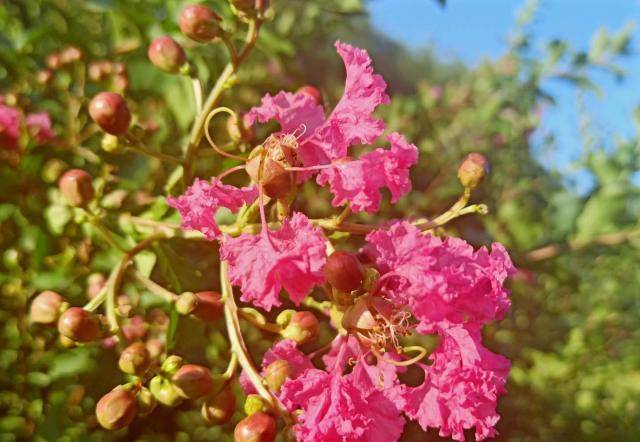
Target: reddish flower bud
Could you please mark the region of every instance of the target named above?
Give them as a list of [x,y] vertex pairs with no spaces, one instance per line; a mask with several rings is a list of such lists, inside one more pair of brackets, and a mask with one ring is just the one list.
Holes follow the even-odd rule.
[[189,315],[195,310],[197,302],[197,298],[195,294],[191,292],[185,292],[179,295],[175,301],[175,305],[176,311],[180,314],[185,315]]
[[462,185],[466,188],[473,190],[480,184],[489,172],[489,164],[486,158],[482,155],[478,153],[470,153],[463,161],[458,170],[458,177]]
[[364,278],[364,268],[355,254],[342,251],[336,251],[328,257],[324,270],[325,277],[332,286],[343,292],[348,293],[360,288]]
[[149,352],[143,343],[138,342],[130,345],[124,349],[119,358],[118,365],[121,371],[128,374],[140,376],[146,372],[150,365],[151,361],[151,357]]
[[186,61],[186,56],[183,49],[175,40],[168,36],[162,36],[153,40],[148,49],[148,57],[153,64],[160,69],[169,73],[177,73]]
[[53,69],[51,70],[56,70],[60,68],[62,64],[60,55],[57,53],[51,53],[46,57],[45,62],[48,68]]
[[80,307],[71,307],[62,314],[58,321],[58,329],[61,335],[66,337],[76,342],[88,342],[96,340],[100,334],[100,321],[96,315]]
[[209,393],[213,387],[213,380],[210,372],[207,368],[193,364],[182,365],[172,377],[172,381],[179,395],[188,399],[195,399],[203,396]]
[[178,394],[177,390],[171,382],[166,378],[162,376],[156,376],[150,380],[149,387],[150,391],[157,401],[164,405],[171,407],[175,406],[182,401],[182,397]]
[[234,438],[235,442],[272,442],[275,440],[277,432],[275,419],[268,414],[261,412],[257,412],[241,420],[236,426],[234,432]]
[[297,93],[301,93],[306,95],[310,97],[314,100],[316,104],[321,105],[323,105],[323,98],[321,93],[320,90],[313,86],[309,85],[307,85],[300,87],[297,91]]
[[223,305],[220,293],[213,291],[204,291],[195,293],[197,300],[196,306],[192,314],[199,319],[206,322],[213,322],[218,320],[221,316],[223,312]]
[[75,207],[84,207],[94,198],[94,190],[91,176],[85,171],[78,169],[73,169],[67,172],[59,179],[59,189],[69,204]]
[[281,387],[293,371],[291,365],[287,360],[278,359],[267,366],[265,370],[265,380],[270,390],[274,392],[279,392]]
[[125,100],[122,96],[116,93],[108,92],[102,92],[95,96],[92,100],[89,106],[89,113],[91,117],[104,131],[113,135],[122,135],[127,131],[131,122],[131,115]]
[[149,352],[152,359],[158,359],[162,354],[165,350],[165,343],[155,338],[153,338],[146,341],[146,347]]
[[226,388],[215,396],[206,400],[203,404],[201,410],[202,415],[205,421],[209,425],[221,425],[230,421],[234,413],[236,405],[236,400],[234,394],[229,388]]
[[47,324],[54,324],[58,319],[60,315],[60,310],[64,302],[64,300],[62,296],[55,292],[47,290],[37,295],[32,302],[29,311],[29,320],[34,323]]
[[256,155],[247,162],[246,168],[247,172],[254,182],[262,185],[266,195],[273,198],[285,198],[289,193],[294,183],[292,174],[284,169],[280,163],[268,157],[262,157],[262,155]]
[[77,47],[73,46],[69,46],[60,52],[60,59],[61,63],[65,65],[73,63],[78,61],[82,59],[83,54],[82,50]]
[[157,404],[157,400],[150,391],[149,389],[142,387],[136,396],[138,415],[144,416],[150,414],[155,408]]
[[220,23],[221,17],[216,14],[212,9],[204,5],[197,4],[188,6],[182,11],[179,20],[179,26],[183,34],[192,39],[199,42],[208,42],[219,36],[220,32]]
[[227,120],[227,130],[231,140],[237,143],[243,141],[248,142],[255,136],[254,132],[253,127],[247,124],[243,113],[238,113],[238,117],[230,116]]
[[108,430],[115,430],[123,428],[129,425],[133,420],[137,411],[137,403],[135,395],[130,391],[121,386],[118,386],[110,392],[105,395],[98,401],[95,412],[97,419],[101,426]]
[[297,344],[302,345],[316,338],[319,332],[319,323],[317,318],[310,311],[301,311],[295,313],[292,317],[290,321],[281,333],[284,338],[294,340]]

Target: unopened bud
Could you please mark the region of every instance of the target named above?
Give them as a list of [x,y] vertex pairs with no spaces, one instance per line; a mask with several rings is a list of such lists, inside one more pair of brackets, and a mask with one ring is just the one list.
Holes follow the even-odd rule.
[[43,69],[38,72],[36,76],[36,80],[39,84],[46,85],[50,83],[53,78],[53,71],[50,69]]
[[183,49],[175,40],[168,36],[162,36],[153,40],[148,49],[148,56],[150,60],[155,66],[164,71],[170,73],[178,73],[186,61],[186,56]]
[[121,371],[128,374],[140,376],[146,372],[150,365],[151,359],[149,352],[143,343],[139,342],[130,345],[124,349],[119,358],[118,365]]
[[105,133],[101,140],[101,148],[106,152],[115,153],[121,150],[121,147],[118,141],[118,137],[109,133]]
[[60,68],[62,64],[60,55],[57,53],[51,53],[46,57],[45,62],[48,68],[53,69],[51,70],[56,70]]
[[275,419],[269,415],[263,412],[257,412],[241,420],[235,427],[234,434],[235,442],[272,442],[275,440],[277,433]]
[[150,391],[158,402],[166,406],[172,407],[177,405],[182,401],[182,397],[178,393],[174,386],[169,379],[158,375],[151,379],[149,386]]
[[91,117],[104,131],[113,135],[123,135],[128,129],[131,122],[131,114],[126,102],[122,96],[116,93],[108,92],[101,92],[93,98],[89,106],[89,113]]
[[97,316],[91,312],[79,307],[71,307],[62,314],[58,321],[58,329],[60,334],[76,342],[88,342],[96,340],[99,336],[101,331],[100,322]]
[[87,296],[90,300],[96,297],[104,287],[106,283],[106,280],[103,274],[99,273],[93,273],[88,276],[87,281]]
[[98,401],[96,408],[96,417],[101,426],[109,430],[115,430],[123,428],[129,425],[133,420],[137,411],[137,402],[134,394],[120,385],[104,396]]
[[268,411],[268,406],[260,395],[256,394],[249,394],[246,398],[243,408],[244,412],[249,416],[256,413],[260,412],[264,412]]
[[210,393],[213,387],[213,380],[210,371],[205,367],[193,364],[188,364],[182,366],[173,376],[171,379],[178,393],[183,397],[189,399],[196,399]]
[[175,307],[178,313],[184,315],[189,315],[195,310],[198,300],[195,294],[191,292],[185,292],[178,296],[175,302]]
[[212,40],[220,35],[220,23],[221,17],[210,8],[204,5],[197,4],[188,6],[182,11],[179,20],[179,26],[182,33],[193,40],[204,43]]
[[281,387],[290,375],[291,377],[292,369],[291,365],[287,360],[278,359],[267,366],[265,370],[265,380],[269,389],[274,392],[278,393]]
[[293,339],[298,345],[302,345],[316,338],[319,332],[319,323],[317,318],[310,311],[303,311],[295,313],[286,327],[282,330],[281,335],[286,339]]
[[148,388],[142,387],[138,392],[136,396],[138,413],[139,415],[144,416],[150,414],[155,408],[157,404],[157,400]]
[[32,302],[29,311],[29,319],[31,323],[50,324],[54,324],[59,318],[64,301],[62,296],[55,292],[47,290],[37,295]]
[[238,113],[237,117],[235,116],[230,116],[227,120],[227,130],[231,140],[237,143],[242,142],[240,141],[249,142],[254,136],[254,132],[253,127],[247,124],[245,117],[243,113]]
[[172,375],[176,373],[180,367],[182,367],[184,362],[182,357],[175,355],[171,355],[166,358],[161,367],[162,371],[169,375]]
[[321,93],[320,90],[313,86],[309,85],[307,85],[300,87],[297,91],[297,93],[301,93],[308,96],[313,99],[316,104],[321,105],[323,104],[323,98]]
[[82,59],[83,55],[82,50],[77,47],[73,46],[69,46],[61,51],[60,55],[60,59],[62,64],[67,65],[78,61]]
[[231,389],[226,388],[215,396],[206,400],[203,404],[201,410],[202,415],[205,421],[209,425],[221,425],[230,421],[234,413],[236,405],[236,399]]
[[155,360],[159,358],[165,350],[165,344],[157,338],[153,338],[147,340],[145,345],[150,354],[151,358]]
[[478,153],[471,153],[464,159],[458,170],[458,177],[461,183],[465,188],[473,190],[480,184],[489,172],[489,164],[486,158],[482,155]]
[[360,288],[364,278],[364,269],[362,265],[355,254],[342,251],[336,251],[328,257],[324,270],[324,273],[327,280],[332,286],[345,293],[349,293]]
[[206,322],[215,322],[222,316],[223,310],[223,305],[220,293],[213,291],[203,291],[195,293],[195,295],[197,300],[195,308],[192,313],[197,318]]
[[59,180],[59,189],[64,197],[71,206],[78,207],[84,207],[94,198],[94,190],[91,176],[86,171],[79,169],[73,169],[66,172]]

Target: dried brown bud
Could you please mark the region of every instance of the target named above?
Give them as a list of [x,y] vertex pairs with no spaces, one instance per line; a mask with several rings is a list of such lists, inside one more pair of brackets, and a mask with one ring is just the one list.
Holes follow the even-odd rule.
[[179,26],[183,34],[196,41],[204,43],[212,40],[220,35],[220,23],[221,17],[210,8],[204,5],[196,4],[187,6],[182,12],[179,19]]
[[101,92],[93,98],[89,106],[89,113],[91,117],[104,131],[113,135],[122,135],[127,132],[131,121],[131,114],[124,98],[120,94],[109,92]]
[[115,430],[123,428],[129,425],[133,420],[137,411],[137,403],[135,395],[130,391],[121,386],[118,386],[110,392],[103,396],[98,402],[96,408],[96,417],[101,426],[109,430]]
[[155,66],[164,71],[170,73],[178,73],[186,61],[186,55],[183,49],[175,40],[168,36],[162,36],[153,40],[148,49],[148,57]]
[[58,329],[60,334],[76,342],[88,342],[96,340],[100,335],[100,321],[96,315],[80,307],[71,307],[62,314],[58,321]]
[[149,352],[143,343],[139,342],[130,345],[124,349],[120,356],[118,363],[119,368],[125,373],[133,375],[139,376],[145,373],[149,367],[151,362],[151,358]]
[[365,270],[355,254],[342,251],[336,251],[328,257],[324,270],[324,273],[327,280],[332,286],[343,292],[347,293],[359,289],[362,285]]
[[59,180],[59,188],[62,194],[70,205],[76,207],[84,207],[94,198],[94,190],[91,176],[85,171],[78,169],[73,169],[66,172]]
[[37,295],[32,302],[29,311],[29,320],[34,323],[47,324],[55,324],[61,314],[60,310],[64,303],[64,299],[62,296],[55,292],[47,290]]
[[257,412],[241,420],[235,427],[234,434],[235,442],[272,442],[275,440],[277,433],[275,419],[269,415],[263,412]]
[[201,410],[202,415],[205,421],[209,425],[221,425],[230,421],[234,413],[236,405],[236,400],[234,395],[230,388],[226,388],[215,396],[206,400],[203,404]]
[[209,393],[213,387],[213,380],[210,371],[205,367],[193,364],[182,365],[171,379],[178,393],[183,397],[189,399],[195,399],[203,396]]
[[482,155],[478,153],[470,153],[463,161],[458,170],[458,177],[461,183],[465,188],[473,190],[480,184],[489,172],[489,164],[486,158]]

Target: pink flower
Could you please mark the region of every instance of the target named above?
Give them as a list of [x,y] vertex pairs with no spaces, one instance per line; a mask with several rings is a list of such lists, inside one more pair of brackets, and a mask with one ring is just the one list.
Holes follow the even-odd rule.
[[495,243],[490,252],[484,247],[474,252],[473,247],[461,239],[451,238],[441,239],[428,235],[424,235],[414,226],[406,222],[393,224],[388,230],[374,231],[367,236],[368,243],[364,251],[373,258],[383,275],[388,274],[381,293],[396,303],[408,305],[415,317],[419,320],[418,332],[431,333],[451,324],[477,323],[482,324],[503,318],[510,305],[509,292],[504,286],[504,282],[515,270],[503,246]]
[[21,120],[21,115],[18,109],[0,103],[0,147],[9,150],[16,150],[19,148],[19,144]]
[[409,168],[417,163],[418,151],[416,146],[408,143],[402,135],[395,132],[388,136],[391,146],[390,150],[378,149],[364,155],[359,160],[339,162],[332,168],[322,170],[317,179],[318,184],[323,185],[329,182],[331,190],[335,196],[331,204],[337,207],[349,201],[352,210],[356,212],[363,211],[374,213],[378,210],[381,199],[380,188],[385,187],[389,188],[391,195],[391,203],[395,203],[405,194],[411,190],[411,183],[409,177]]
[[30,132],[33,138],[35,138],[38,143],[44,143],[54,138],[55,135],[52,129],[52,124],[50,116],[48,112],[42,112],[38,113],[33,113],[26,116],[26,125]]
[[168,204],[179,211],[182,219],[182,228],[200,230],[208,239],[213,240],[219,238],[221,233],[214,217],[219,207],[225,207],[235,213],[245,204],[249,204],[257,198],[258,192],[255,186],[240,188],[224,184],[219,180],[214,178],[209,182],[197,178],[182,196],[167,198]]
[[232,283],[240,287],[242,292],[241,301],[249,302],[268,311],[273,307],[281,305],[279,294],[283,287],[288,293],[290,298],[295,304],[299,304],[315,284],[324,282],[323,269],[326,259],[326,239],[321,229],[313,226],[307,217],[300,213],[294,213],[290,219],[285,219],[280,230],[274,231],[262,231],[259,235],[243,234],[236,238],[225,238],[220,250],[221,259],[229,261],[229,276]]
[[337,372],[330,373],[317,369],[309,369],[296,379],[288,379],[282,387],[281,398],[285,406],[291,411],[301,409],[302,411],[295,429],[298,440],[331,442],[336,441],[398,441],[405,423],[396,405],[370,384],[368,378],[349,375],[344,376]]
[[457,326],[447,329],[438,348],[430,357],[434,365],[422,367],[425,372],[425,380],[422,386],[407,389],[405,396],[407,401],[404,411],[411,418],[416,420],[425,431],[430,427],[440,428],[439,436],[452,438],[459,441],[465,441],[464,430],[474,428],[476,440],[482,440],[496,435],[495,426],[499,419],[496,409],[498,397],[505,392],[505,385],[510,365],[509,359],[493,353],[482,346],[479,325],[469,326]]

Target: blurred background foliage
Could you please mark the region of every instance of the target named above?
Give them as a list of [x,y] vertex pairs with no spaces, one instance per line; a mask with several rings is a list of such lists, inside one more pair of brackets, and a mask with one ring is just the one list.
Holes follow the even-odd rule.
[[[388,82],[393,101],[379,112],[391,129],[400,131],[421,148],[421,161],[413,170],[414,192],[393,207],[383,206],[382,218],[441,214],[461,191],[454,172],[465,153],[479,151],[490,159],[493,173],[473,198],[490,206],[490,214],[459,219],[446,229],[479,245],[501,240],[511,252],[520,271],[513,282],[513,308],[507,319],[486,331],[489,345],[514,361],[508,395],[500,401],[500,441],[634,441],[640,439],[640,305],[638,187],[634,182],[640,148],[638,137],[602,141],[591,135],[589,122],[583,125],[584,153],[578,165],[593,174],[596,184],[587,194],[577,194],[566,185],[566,175],[543,168],[537,160],[541,149],[533,149],[529,137],[539,124],[542,105],[552,105],[554,98],[544,90],[544,81],[552,77],[571,83],[580,94],[594,94],[593,69],[603,69],[623,78],[615,60],[631,56],[631,28],[601,33],[576,51],[560,40],[548,42],[544,53],[531,51],[529,25],[536,11],[533,4],[520,12],[507,54],[472,69],[460,63],[439,61],[432,51],[411,52],[373,29],[366,14],[367,3],[359,0],[276,0],[273,20],[265,25],[256,50],[222,103],[237,110],[248,109],[265,93],[312,84],[322,89],[328,109],[340,98],[345,74],[332,44],[338,38],[368,49],[377,69]],[[184,404],[175,409],[161,408],[116,434],[101,431],[93,418],[94,401],[120,381],[115,351],[94,346],[65,349],[51,330],[30,326],[25,318],[30,298],[40,290],[56,289],[77,305],[85,304],[92,273],[107,273],[118,259],[92,230],[73,221],[79,216],[63,203],[55,185],[60,173],[70,167],[86,168],[94,175],[101,206],[108,211],[107,221],[134,239],[138,233],[118,214],[127,213],[178,220],[156,196],[181,190],[168,165],[136,154],[101,151],[100,133],[75,143],[87,120],[86,104],[99,90],[123,88],[115,80],[81,83],[83,64],[59,70],[48,85],[37,81],[48,55],[72,44],[82,49],[86,61],[105,59],[126,63],[126,96],[140,126],[155,128],[141,133],[150,146],[177,155],[195,114],[189,80],[160,72],[147,61],[146,50],[151,38],[168,32],[184,45],[201,78],[210,84],[225,63],[223,47],[192,44],[180,35],[175,21],[186,2],[179,0],[11,0],[0,2],[0,89],[6,101],[28,112],[49,111],[53,119],[57,139],[44,146],[27,145],[19,163],[0,163],[0,287],[0,441],[155,440],[226,440],[234,427],[206,428],[196,407]],[[214,288],[216,255],[212,245],[175,240],[142,256],[138,265],[175,291]],[[186,319],[180,321],[173,351],[222,371],[227,342],[222,329]],[[152,295],[129,283],[124,286],[136,309],[147,311],[148,335],[161,334],[167,320]],[[307,208],[311,214],[330,214],[328,194],[305,188]],[[199,161],[198,175],[210,177],[231,164],[206,156]],[[230,31],[242,27],[223,1],[210,1]],[[270,342],[247,330],[258,355]],[[413,426],[406,427],[405,440],[426,440]],[[549,133],[542,150],[558,148]],[[430,432],[427,440],[438,440],[435,432]],[[640,115],[629,115],[640,124]]]

